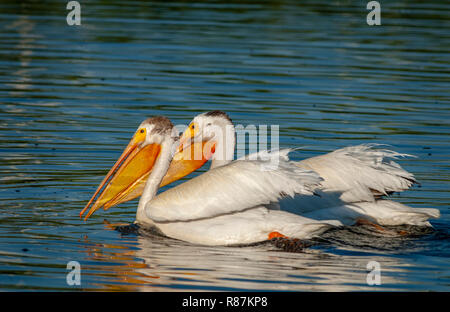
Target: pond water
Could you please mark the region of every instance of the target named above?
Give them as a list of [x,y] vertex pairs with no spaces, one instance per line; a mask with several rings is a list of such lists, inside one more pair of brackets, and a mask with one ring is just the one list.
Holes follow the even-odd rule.
[[[439,1],[381,1],[381,26],[367,26],[365,1],[223,1],[127,2],[81,0],[81,26],[67,26],[65,1],[24,1],[2,0],[0,7],[0,290],[296,290],[346,291],[351,290],[450,290],[449,242],[450,236],[449,196],[450,178],[450,76],[450,5]],[[187,124],[196,114],[215,109],[225,110],[237,125],[280,125],[280,147],[304,147],[293,156],[298,160],[346,146],[369,142],[391,144],[396,151],[417,156],[399,161],[405,169],[415,174],[421,185],[394,197],[398,201],[416,207],[440,208],[442,218],[432,221],[433,229],[405,237],[388,237],[359,228],[346,228],[327,233],[302,252],[288,252],[270,243],[244,247],[204,247],[149,234],[123,234],[113,229],[113,224],[134,222],[137,201],[128,202],[105,212],[100,210],[84,223],[78,215],[106,173],[118,157],[141,121],[150,116],[165,115],[176,124]],[[71,286],[66,283],[68,261],[78,261],[81,266],[81,286]],[[369,286],[366,281],[369,261],[379,261],[381,268],[381,285]]]

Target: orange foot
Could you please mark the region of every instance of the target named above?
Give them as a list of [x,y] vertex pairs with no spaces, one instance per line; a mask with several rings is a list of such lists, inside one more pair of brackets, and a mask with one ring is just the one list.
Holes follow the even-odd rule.
[[278,232],[274,231],[274,232],[269,233],[268,238],[268,240],[272,240],[271,239],[280,237],[283,238],[288,238],[288,237]]

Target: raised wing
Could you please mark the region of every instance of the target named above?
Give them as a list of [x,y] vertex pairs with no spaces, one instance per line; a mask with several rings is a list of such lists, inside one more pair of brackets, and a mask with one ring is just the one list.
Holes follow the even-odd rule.
[[343,148],[327,154],[307,159],[296,163],[302,168],[315,171],[325,180],[322,183],[324,191],[331,192],[340,193],[340,200],[348,203],[366,201],[373,201],[383,195],[387,195],[393,192],[399,192],[410,188],[412,184],[417,183],[413,175],[400,167],[394,160],[400,157],[406,157],[411,155],[396,153],[398,152],[380,148],[379,144],[365,144],[361,145]]
[[274,202],[285,196],[293,196],[297,194],[313,195],[313,191],[319,184],[321,179],[315,172],[298,167],[294,162],[287,161],[274,152],[273,157],[277,157],[277,164],[270,159],[262,160],[238,160],[231,163],[211,170],[169,190],[157,196],[146,205],[146,215],[155,222],[167,222],[195,220],[212,217],[245,210]]

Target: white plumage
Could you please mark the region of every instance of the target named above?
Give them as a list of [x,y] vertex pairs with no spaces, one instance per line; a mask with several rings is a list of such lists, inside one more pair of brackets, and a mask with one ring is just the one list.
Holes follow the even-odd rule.
[[303,168],[315,171],[324,179],[321,183],[322,187],[317,192],[321,197],[311,197],[297,196],[293,199],[286,199],[279,203],[279,209],[295,212],[316,220],[329,219],[338,220],[346,225],[353,225],[357,219],[365,219],[381,225],[400,225],[404,224],[426,226],[430,226],[428,218],[439,218],[439,210],[430,208],[413,208],[390,200],[382,199],[381,196],[406,190],[416,182],[412,174],[401,168],[394,160],[399,157],[407,157],[411,155],[397,153],[393,151],[379,148],[378,144],[364,144],[362,145],[343,148],[327,154],[311,158],[298,162],[297,165]]
[[411,157],[411,155],[398,153],[387,149],[381,149],[379,144],[363,144],[339,149],[330,153],[303,160],[297,163],[300,167],[317,172],[324,180],[322,184],[324,190],[342,192],[341,199],[346,202],[373,201],[376,195],[387,195],[393,192],[398,192],[406,190],[416,182],[412,174],[402,169],[394,160],[400,157]]
[[210,245],[226,245],[247,244],[267,240],[270,233],[275,232],[294,238],[309,238],[320,234],[331,227],[343,225],[338,221],[328,220],[319,221],[282,211],[268,209],[271,203],[276,202],[283,197],[292,197],[299,193],[305,196],[315,196],[313,192],[322,179],[314,172],[300,168],[296,164],[285,159],[280,159],[277,168],[269,166],[271,157],[278,157],[278,153],[268,153],[263,160],[238,160],[209,171],[158,195],[145,206],[146,215],[165,235],[194,243]]
[[[394,160],[403,157],[411,157],[411,155],[402,154],[386,149],[380,144],[363,144],[339,149],[327,154],[314,157],[297,162],[298,167],[315,172],[323,179],[315,192],[320,196],[307,196],[297,193],[294,198],[286,197],[267,206],[272,210],[285,211],[319,221],[334,220],[346,225],[352,225],[359,219],[365,219],[381,225],[399,225],[406,224],[431,226],[427,219],[440,217],[439,210],[430,208],[414,208],[389,200],[381,198],[395,192],[399,192],[409,189],[416,181],[413,175],[403,169]],[[231,121],[224,112],[211,114],[207,113],[199,115],[192,120],[199,127],[198,131],[203,139],[212,141],[219,145],[225,145],[222,137],[211,135],[212,131],[203,129],[213,126],[232,127]],[[244,159],[268,159],[276,157],[284,161],[288,161],[288,155],[293,149],[286,149],[274,152],[264,151],[245,156]],[[225,149],[234,151],[234,140],[230,140],[233,144],[226,145]],[[225,133],[224,129],[221,133]]]
[[268,235],[272,232],[279,232],[291,238],[307,239],[321,234],[330,228],[343,225],[339,222],[334,220],[329,220],[319,221],[293,214],[283,211],[271,210],[265,207],[256,207],[245,211],[194,221],[155,223],[156,226],[167,236],[194,243],[208,245],[230,245],[249,244],[264,241],[268,239]]
[[267,204],[278,201],[282,196],[292,196],[296,194],[311,195],[322,179],[315,172],[298,167],[294,162],[281,160],[276,168],[271,168],[269,160],[238,160],[211,170],[184,183],[170,189],[159,195],[147,204],[147,216],[156,222],[183,221],[214,217],[220,215],[241,211],[257,206]]

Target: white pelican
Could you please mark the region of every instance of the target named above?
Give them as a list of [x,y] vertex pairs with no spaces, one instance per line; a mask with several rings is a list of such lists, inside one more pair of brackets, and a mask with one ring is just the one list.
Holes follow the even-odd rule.
[[[346,225],[351,225],[358,222],[368,222],[380,225],[401,225],[406,224],[424,226],[431,226],[427,219],[440,217],[439,210],[430,208],[412,208],[397,202],[385,199],[381,196],[406,190],[416,182],[412,174],[402,169],[393,159],[410,155],[402,154],[381,148],[375,144],[364,144],[340,149],[333,152],[303,160],[296,163],[298,167],[316,172],[323,180],[321,184],[320,196],[304,196],[298,195],[293,199],[286,198],[273,205],[271,209],[280,209],[296,213],[315,220],[335,219]],[[226,113],[219,111],[213,111],[197,115],[183,134],[180,140],[180,150],[193,143],[208,142],[209,146],[214,146],[215,152],[211,149],[212,158],[211,168],[216,168],[228,164],[233,159],[235,144],[235,130],[232,122]],[[285,153],[290,150],[285,150],[280,153]]]
[[[170,167],[173,152],[178,145],[178,136],[171,122],[166,117],[154,117],[148,119],[141,124],[123,153],[100,185],[97,191],[87,205],[81,212],[80,216],[87,210],[97,195],[99,196],[87,214],[86,218],[103,206],[108,209],[113,203],[120,202],[139,191],[142,179],[147,179],[139,203],[136,216],[136,223],[145,227],[155,227],[169,237],[195,243],[209,245],[231,245],[255,243],[276,237],[309,238],[319,234],[333,226],[340,226],[340,222],[329,220],[317,221],[284,211],[268,209],[268,206],[283,197],[299,194],[311,197],[322,179],[312,171],[301,168],[291,162],[281,153],[267,153],[266,157],[280,157],[277,168],[268,167],[269,160],[238,160],[224,164],[156,196],[157,191],[164,180],[174,180],[197,165],[184,164],[179,171],[175,170],[170,174]],[[205,163],[203,157],[198,163]]]

